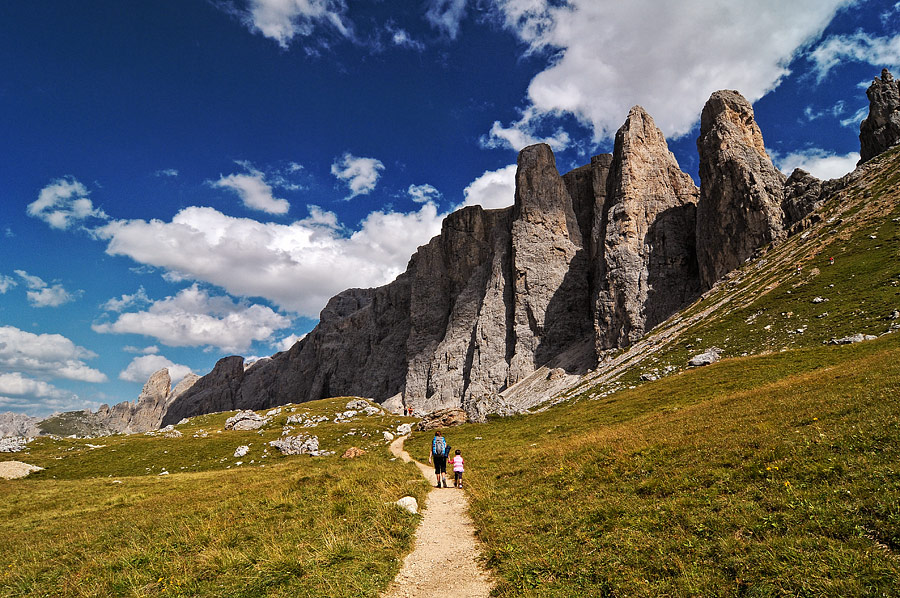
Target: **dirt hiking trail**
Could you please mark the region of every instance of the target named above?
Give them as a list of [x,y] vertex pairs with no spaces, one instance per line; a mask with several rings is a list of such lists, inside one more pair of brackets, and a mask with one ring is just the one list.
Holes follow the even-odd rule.
[[[448,488],[435,489],[433,468],[418,462],[414,461],[424,477],[433,485],[428,495],[423,519],[417,529],[414,550],[405,558],[399,573],[385,593],[382,598],[488,598],[492,586],[489,576],[477,561],[479,552],[473,524],[468,514],[468,501],[464,491],[452,487],[452,472],[448,477]],[[393,441],[390,447],[391,453],[407,462],[413,461],[407,452],[403,450],[404,436]]]

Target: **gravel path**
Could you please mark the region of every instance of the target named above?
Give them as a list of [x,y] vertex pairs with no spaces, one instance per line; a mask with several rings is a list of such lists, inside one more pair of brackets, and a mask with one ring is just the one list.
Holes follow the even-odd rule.
[[[417,531],[414,550],[404,560],[401,570],[382,598],[473,598],[488,597],[492,586],[488,575],[478,562],[479,551],[473,525],[468,515],[468,501],[464,491],[453,488],[451,479],[449,488],[432,488],[428,496],[423,519]],[[395,440],[390,447],[392,453],[407,462],[413,460],[403,448],[404,436]],[[435,477],[432,467],[415,462],[426,479],[433,485]]]

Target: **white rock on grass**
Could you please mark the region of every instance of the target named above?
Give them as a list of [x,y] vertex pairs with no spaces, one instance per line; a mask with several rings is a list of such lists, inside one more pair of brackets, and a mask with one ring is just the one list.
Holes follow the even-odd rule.
[[269,419],[261,416],[250,410],[243,410],[226,420],[225,430],[255,430],[268,423]]
[[234,458],[240,458],[246,456],[249,452],[250,448],[246,445],[240,445],[235,451],[233,455]]
[[418,506],[417,502],[415,498],[411,496],[406,496],[393,503],[406,510],[412,514],[418,514]]
[[286,455],[290,455],[309,454],[313,456],[324,456],[332,453],[319,450],[319,442],[317,436],[306,438],[298,436],[285,436],[277,440],[269,442],[269,445],[277,449]]
[[391,432],[385,431],[384,430],[383,435],[385,441],[389,442],[393,441],[395,437],[394,436]]
[[694,356],[688,363],[689,366],[696,367],[709,365],[716,362],[720,359],[721,349],[713,347],[702,353]]
[[852,344],[869,340],[875,340],[877,337],[873,335],[866,335],[858,332],[857,334],[840,338],[833,338],[826,342],[827,344],[838,345]]
[[412,424],[408,423],[404,423],[397,427],[397,434],[401,436],[410,435],[412,428]]
[[8,437],[0,439],[0,453],[10,453],[25,450],[26,446],[30,439],[22,437]]

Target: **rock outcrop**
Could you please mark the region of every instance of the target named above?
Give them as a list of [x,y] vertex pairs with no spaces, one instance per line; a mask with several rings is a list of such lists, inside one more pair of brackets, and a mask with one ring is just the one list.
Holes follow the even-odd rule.
[[697,250],[701,283],[708,289],[726,273],[742,264],[756,249],[782,237],[783,229],[783,188],[786,178],[773,164],[768,155],[750,103],[736,91],[719,91],[712,94],[702,111],[700,136],[697,142],[700,160],[700,196],[697,208]]
[[159,428],[167,408],[196,382],[201,378],[191,373],[184,377],[174,389],[171,388],[171,380],[167,367],[152,374],[143,388],[136,402],[121,402],[112,406],[102,405],[93,416],[98,426],[110,433],[142,433]]
[[875,78],[866,93],[870,103],[868,117],[862,121],[860,129],[860,163],[866,162],[896,144],[900,141],[900,84],[887,69],[883,69],[880,79]]

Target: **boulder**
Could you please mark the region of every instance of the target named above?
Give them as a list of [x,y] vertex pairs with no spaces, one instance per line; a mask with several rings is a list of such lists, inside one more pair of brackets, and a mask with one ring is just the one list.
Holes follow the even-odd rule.
[[233,458],[240,458],[246,456],[250,450],[249,446],[245,445],[241,445],[234,451]]
[[366,454],[366,451],[355,446],[347,449],[341,457],[347,459],[355,458]]
[[18,461],[4,461],[0,463],[0,479],[16,479],[28,476],[30,473],[43,470],[44,468]]
[[877,337],[873,335],[868,335],[860,333],[839,338],[833,338],[828,341],[828,344],[835,345],[840,345],[851,344],[871,340],[875,340]]
[[8,437],[0,439],[0,453],[6,453],[19,452],[25,450],[29,441],[29,438],[19,437]]
[[416,429],[420,431],[425,431],[434,429],[438,429],[460,425],[467,422],[467,413],[463,409],[457,408],[451,408],[436,411],[427,415],[416,425]]
[[411,496],[406,496],[396,501],[394,504],[413,514],[418,514],[418,506],[417,502],[415,498]]
[[227,419],[225,425],[225,430],[253,430],[258,429],[267,423],[269,419],[259,415],[252,411],[244,410]]
[[699,367],[709,365],[720,360],[721,349],[714,347],[702,353],[694,356],[689,360],[688,365],[692,367]]
[[317,436],[313,436],[308,438],[295,436],[285,436],[269,443],[269,445],[278,449],[283,455],[290,455],[309,454],[313,456],[319,456],[323,454],[319,449],[319,442]]

